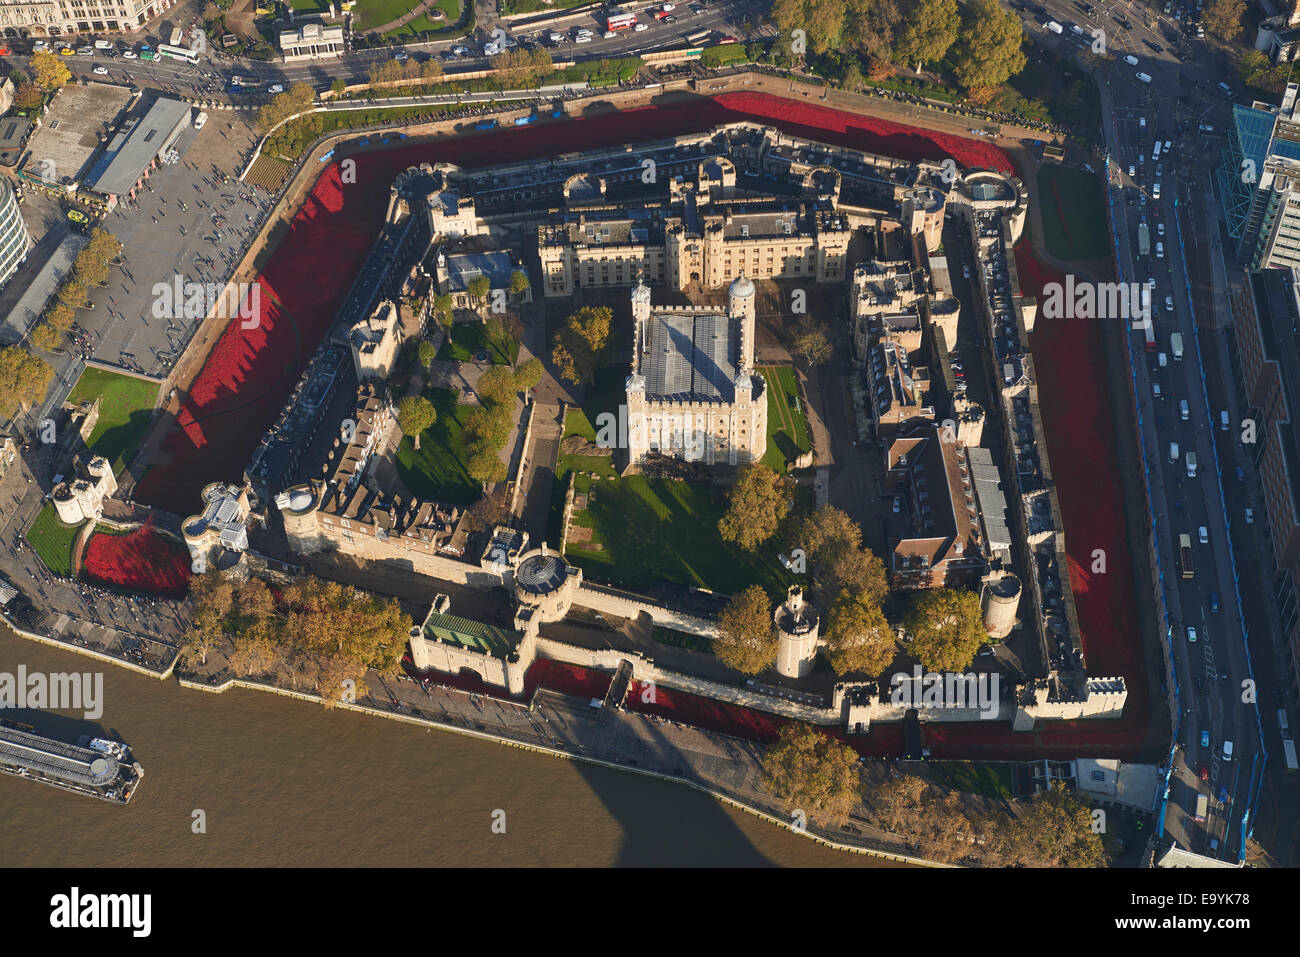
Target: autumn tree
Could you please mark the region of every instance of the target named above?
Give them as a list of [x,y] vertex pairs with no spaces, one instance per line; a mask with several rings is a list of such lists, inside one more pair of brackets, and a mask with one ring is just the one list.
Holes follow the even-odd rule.
[[849,49],[864,55],[871,63],[887,65],[893,59],[896,36],[902,20],[899,0],[848,0],[846,5],[845,26],[842,39]]
[[962,32],[954,47],[951,60],[956,78],[968,89],[997,87],[1022,70],[1027,62],[1022,49],[1024,34],[1021,22],[1014,12],[1001,10],[996,0],[970,0],[962,15]]
[[50,352],[58,348],[62,340],[62,334],[47,322],[42,322],[34,327],[31,331],[29,337],[32,344],[43,351]]
[[505,479],[507,471],[506,465],[500,460],[497,447],[487,440],[481,440],[470,445],[467,451],[466,462],[467,471],[471,478],[484,484],[499,482]]
[[766,592],[760,585],[752,585],[731,598],[717,619],[718,636],[714,641],[714,653],[724,665],[747,674],[757,674],[775,664],[778,641],[773,624],[771,604]]
[[434,299],[431,311],[436,320],[449,330],[453,322],[454,310],[453,297],[447,293],[437,295]]
[[530,284],[527,273],[521,269],[517,269],[511,272],[510,289],[510,293],[513,298],[517,299],[523,295],[528,289]]
[[802,30],[809,53],[821,54],[840,47],[845,24],[846,10],[844,0],[776,0],[770,14],[786,41],[793,39],[795,30]]
[[783,803],[790,813],[802,812],[812,822],[829,826],[844,825],[861,798],[861,780],[856,752],[816,728],[792,722],[783,728],[777,741],[767,748],[762,761],[764,786]]
[[36,84],[42,89],[48,91],[59,90],[71,79],[71,72],[60,57],[52,53],[44,51],[35,51],[31,57],[30,64]]
[[26,406],[36,405],[44,396],[54,376],[54,369],[19,346],[9,346],[0,349],[0,396],[4,397],[0,404],[0,409],[12,412],[17,405]]
[[878,603],[858,594],[846,592],[840,594],[828,610],[824,634],[827,657],[837,674],[857,673],[872,676],[880,675],[894,659],[896,652],[894,631],[887,621]]
[[443,68],[439,62],[433,59],[426,59],[420,66],[420,77],[427,81],[436,81],[441,79],[444,74]]
[[426,340],[420,343],[417,350],[417,357],[419,364],[427,369],[431,366],[432,362],[436,359],[437,351],[433,343]]
[[87,289],[85,285],[74,277],[70,277],[63,283],[57,294],[59,300],[74,309],[84,307],[87,300]]
[[37,107],[42,103],[44,96],[40,88],[35,83],[25,80],[17,84],[14,95],[14,106],[20,109],[31,109]]
[[515,423],[513,407],[503,404],[495,404],[489,407],[477,409],[466,418],[465,430],[469,437],[467,441],[471,445],[480,440],[492,446],[494,456],[497,450],[503,448],[510,435]]
[[888,583],[883,562],[872,552],[863,548],[861,526],[846,513],[834,506],[824,505],[796,522],[788,540],[791,547],[803,549],[812,569],[814,586],[824,603],[832,604],[843,591],[850,591],[872,602],[879,603],[887,595]]
[[826,326],[811,316],[805,314],[797,322],[791,337],[791,353],[801,359],[810,367],[820,365],[829,359],[834,351],[826,334]]
[[475,387],[476,391],[481,398],[492,403],[510,403],[512,407],[518,390],[514,371],[505,366],[492,366],[481,375]]
[[718,522],[718,528],[723,540],[736,543],[746,550],[751,550],[774,535],[791,507],[791,495],[785,480],[771,468],[760,464],[749,464],[741,468],[730,491],[728,507]]
[[1246,9],[1245,0],[1208,0],[1202,14],[1202,22],[1206,32],[1227,42],[1235,41],[1242,31],[1242,18]]
[[515,369],[515,380],[517,390],[526,392],[537,387],[543,374],[544,369],[540,360],[534,357],[527,360]]
[[552,358],[562,377],[575,384],[583,384],[594,380],[595,371],[604,359],[609,343],[612,321],[612,310],[608,307],[585,306],[567,317],[562,328],[555,333],[552,344]]
[[396,418],[398,426],[404,434],[412,437],[415,451],[420,449],[420,434],[436,422],[436,411],[430,400],[422,396],[405,396],[397,403]]
[[908,649],[926,670],[960,672],[969,666],[980,646],[989,640],[983,623],[978,594],[972,591],[941,588],[919,590],[904,620]]
[[46,310],[44,318],[47,323],[60,332],[66,332],[70,330],[75,318],[73,311],[69,306],[61,302],[56,302]]
[[481,310],[482,305],[489,295],[491,291],[490,279],[485,275],[480,274],[471,279],[467,287],[467,293],[475,305],[476,310]]
[[1106,850],[1100,834],[1093,831],[1091,809],[1071,794],[1059,780],[1047,790],[1022,805],[1008,835],[1007,848],[1012,866],[1094,868],[1106,866]]
[[915,64],[918,70],[927,63],[936,63],[943,59],[957,39],[961,24],[956,0],[904,0],[902,18],[895,47],[895,55],[900,62]]

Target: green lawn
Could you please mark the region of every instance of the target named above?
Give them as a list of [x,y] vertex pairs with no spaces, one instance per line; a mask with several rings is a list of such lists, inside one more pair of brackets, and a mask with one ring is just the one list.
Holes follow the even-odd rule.
[[67,577],[71,575],[72,547],[81,525],[64,525],[58,517],[52,504],[47,504],[42,510],[26,535],[27,541],[53,574]]
[[1006,763],[988,762],[977,763],[950,761],[931,762],[930,770],[937,780],[959,790],[992,798],[1013,799],[1013,779],[1010,765]]
[[529,13],[547,10],[558,10],[580,5],[589,0],[555,0],[550,5],[538,0],[500,0],[500,14],[505,15]]
[[437,355],[440,360],[472,361],[478,352],[487,352],[490,363],[494,365],[512,364],[517,358],[520,345],[507,333],[502,331],[499,337],[489,340],[486,323],[475,321],[453,322],[450,336],[445,340]]
[[79,378],[69,398],[75,404],[85,399],[101,398],[100,416],[87,445],[110,461],[115,475],[127,464],[145,434],[158,390],[157,383],[94,368],[87,368]]
[[427,393],[437,412],[437,420],[433,426],[421,434],[421,449],[416,451],[411,437],[403,437],[396,456],[398,475],[409,490],[420,498],[468,506],[481,498],[481,486],[468,475],[465,461],[466,441],[463,433],[464,421],[478,406],[457,404],[457,392],[450,390],[431,390]]
[[[438,0],[434,7],[443,11],[446,16],[442,21],[431,20],[427,14],[422,14],[413,20],[394,30],[385,32],[384,37],[399,36],[417,36],[423,33],[433,33],[451,29],[457,26],[461,17],[461,0]],[[375,25],[381,25],[378,20]],[[382,22],[391,22],[391,19]]]
[[1055,257],[1067,261],[1077,261],[1107,258],[1110,252],[1109,235],[1100,181],[1097,177],[1084,171],[1049,164],[1040,168],[1037,178],[1039,202],[1048,252]]
[[713,654],[713,643],[712,639],[702,636],[665,627],[655,626],[652,631],[652,639],[663,644],[708,654]]
[[323,13],[327,12],[327,4],[322,0],[290,0],[289,5],[296,15],[309,15],[315,13]]
[[759,370],[766,382],[768,402],[767,435],[767,448],[761,462],[779,473],[786,473],[786,462],[811,449],[811,442],[793,368],[789,366],[765,367]]
[[[354,31],[367,32],[398,19],[403,15],[419,5],[420,0],[357,0],[353,10],[355,21]],[[455,17],[459,15],[458,5],[454,12],[448,15]]]

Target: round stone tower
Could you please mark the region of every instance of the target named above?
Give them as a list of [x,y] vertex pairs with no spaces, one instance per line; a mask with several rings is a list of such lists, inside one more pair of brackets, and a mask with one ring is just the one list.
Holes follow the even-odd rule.
[[786,603],[777,607],[774,613],[774,623],[778,636],[777,671],[784,676],[794,678],[804,677],[811,672],[817,649],[819,634],[819,618],[817,610],[811,605],[804,602],[801,587],[790,586]]
[[981,610],[986,631],[991,639],[1002,640],[1008,636],[1016,623],[1018,607],[1022,591],[1021,582],[1015,574],[1003,573],[1000,578],[991,578],[985,581],[981,596]]

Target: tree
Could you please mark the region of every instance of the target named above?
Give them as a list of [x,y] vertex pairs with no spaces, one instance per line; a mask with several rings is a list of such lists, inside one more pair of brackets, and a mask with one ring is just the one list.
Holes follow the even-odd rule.
[[803,360],[809,366],[817,366],[829,359],[834,351],[826,335],[826,326],[807,314],[800,318],[792,337],[791,348],[792,353]]
[[504,403],[509,402],[512,406],[517,392],[517,387],[514,372],[505,366],[492,366],[481,375],[475,388],[479,396],[491,403]]
[[93,255],[85,255],[83,250],[83,254],[78,256],[74,262],[73,273],[74,278],[86,287],[99,286],[106,282],[109,272],[108,264],[103,260]]
[[433,301],[432,312],[438,322],[449,330],[453,321],[454,311],[453,298],[449,293],[436,295]]
[[536,387],[539,383],[544,370],[541,361],[535,357],[527,360],[515,370],[516,390],[526,392]]
[[586,306],[567,317],[563,327],[554,334],[552,358],[562,377],[577,385],[593,381],[596,368],[601,364],[608,346],[612,321],[611,308]]
[[718,523],[719,532],[725,541],[735,542],[748,551],[775,535],[778,526],[790,510],[791,496],[783,478],[769,467],[759,464],[750,464],[741,468],[730,492],[728,507]]
[[[843,40],[848,49],[866,55],[870,63],[880,69],[882,64],[887,71],[889,61],[894,55],[895,38],[902,18],[898,0],[847,0]],[[873,79],[883,79],[873,75]]]
[[87,299],[87,287],[74,276],[65,281],[57,293],[58,299],[73,309],[85,307]]
[[861,544],[861,529],[857,522],[842,510],[830,505],[823,505],[801,519],[794,527],[790,545],[801,548],[815,561],[824,548],[834,543],[847,542],[856,548]]
[[74,320],[74,314],[71,308],[65,304],[60,302],[54,304],[47,309],[44,318],[46,322],[59,332],[65,332],[69,331]]
[[497,448],[487,441],[481,439],[470,446],[467,451],[466,464],[468,474],[477,481],[487,484],[503,481],[506,476],[506,465],[500,460]]
[[882,673],[894,659],[896,653],[894,632],[877,603],[860,595],[846,592],[840,594],[828,611],[825,634],[827,656],[836,674],[859,673],[874,677]]
[[30,64],[36,84],[44,90],[49,91],[61,89],[71,78],[70,70],[59,56],[45,51],[37,51],[31,56]]
[[1246,7],[1245,0],[1207,0],[1202,16],[1202,22],[1207,32],[1227,42],[1235,40],[1242,31],[1242,20]]
[[489,530],[508,521],[510,517],[509,503],[504,488],[497,488],[483,495],[469,508],[469,512],[477,528],[481,530]]
[[47,322],[42,322],[32,329],[30,335],[31,342],[38,348],[47,352],[51,352],[61,344],[62,338],[61,333]]
[[526,272],[521,269],[517,269],[511,272],[510,289],[511,296],[517,299],[521,296],[528,290],[530,283]]
[[406,396],[399,401],[397,407],[397,424],[404,434],[412,437],[415,451],[420,449],[420,434],[434,424],[437,418],[436,411],[430,400],[422,396]]
[[341,77],[335,77],[331,84],[330,89],[336,96],[345,92],[347,87],[346,81]]
[[1027,61],[1022,49],[1024,34],[1020,19],[1012,11],[1002,11],[996,0],[971,0],[964,11],[962,35],[955,45],[951,62],[957,78],[968,90],[1000,86],[1024,68]]
[[107,263],[114,261],[121,255],[122,249],[121,241],[112,233],[98,226],[93,231],[89,240],[83,252],[93,255]]
[[860,595],[871,601],[880,602],[888,592],[888,583],[883,561],[871,551],[852,546],[846,542],[838,542],[830,545],[819,551],[814,561],[814,582],[819,594],[830,600],[846,592]]
[[443,69],[440,63],[432,58],[423,62],[420,66],[420,74],[423,79],[430,81],[436,81],[443,77]]
[[911,0],[905,5],[895,50],[896,55],[900,61],[910,64],[916,63],[918,71],[923,64],[941,61],[957,39],[961,23],[956,0]]
[[971,591],[940,588],[918,591],[904,620],[909,650],[926,670],[960,672],[969,666],[980,646],[989,640],[983,624],[978,595]]
[[202,16],[205,21],[215,20],[220,14],[220,10],[215,2],[206,2],[202,9]]
[[467,417],[465,427],[469,444],[481,441],[485,445],[491,445],[494,454],[505,445],[512,431],[515,419],[512,407],[502,404],[495,404],[490,407],[477,409]]
[[17,85],[14,95],[14,105],[19,109],[31,109],[37,107],[42,103],[44,96],[40,88],[34,83],[27,81],[22,81]]
[[485,275],[477,275],[469,283],[467,287],[467,292],[477,309],[481,309],[482,304],[491,292],[490,279]]
[[858,756],[851,748],[834,740],[820,730],[801,724],[788,724],[782,730],[777,741],[767,748],[763,761],[763,783],[792,813],[801,811],[813,822],[833,826],[844,825],[861,798],[861,778],[857,767]]
[[9,346],[0,349],[0,396],[4,397],[0,409],[14,410],[15,405],[31,406],[43,398],[53,378],[54,369],[19,346]]
[[420,365],[427,369],[431,366],[432,362],[436,359],[437,351],[432,342],[426,340],[420,343],[417,350],[417,357]]
[[1047,790],[1021,806],[1022,810],[1012,826],[1007,844],[1011,864],[1036,867],[1101,867],[1106,865],[1106,852],[1100,834],[1093,832],[1090,808],[1070,794],[1059,780]]
[[718,659],[727,666],[747,674],[757,674],[773,665],[776,657],[778,641],[774,628],[769,598],[761,585],[753,585],[734,596],[719,615],[717,622],[718,636],[714,643],[714,650]]

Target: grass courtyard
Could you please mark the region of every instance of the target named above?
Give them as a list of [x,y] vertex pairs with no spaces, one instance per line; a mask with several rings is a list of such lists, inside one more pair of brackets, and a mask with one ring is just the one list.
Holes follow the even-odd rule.
[[[407,37],[414,38],[422,34],[449,31],[456,28],[460,21],[462,13],[462,6],[460,0],[438,0],[433,9],[441,10],[446,16],[440,20],[432,20],[427,12],[393,30],[385,32],[384,37]],[[385,21],[373,20],[376,27],[397,18],[391,17]]]
[[[587,530],[571,533],[566,556],[595,579],[638,589],[657,581],[700,586],[731,595],[754,583],[762,584],[776,597],[795,579],[777,560],[779,547],[771,542],[752,553],[721,540],[716,526],[726,507],[725,486],[633,475],[617,478],[610,455],[561,455],[558,462],[549,539],[558,543],[565,494],[570,472],[576,472],[575,494],[588,496],[587,508],[575,514],[574,527]],[[597,417],[602,413],[618,414],[627,367],[601,368],[581,408],[571,408],[566,417],[565,436],[579,435],[595,443]]]
[[1038,193],[1047,249],[1052,256],[1065,261],[1079,261],[1108,258],[1110,251],[1109,234],[1100,180],[1085,171],[1048,164],[1041,167],[1038,174]]
[[504,329],[495,337],[490,336],[487,324],[477,321],[453,322],[450,335],[446,338],[437,355],[437,359],[466,362],[475,360],[476,354],[487,353],[489,363],[495,365],[512,364],[518,357],[519,345]]
[[763,464],[782,474],[786,471],[786,463],[812,447],[806,418],[799,395],[794,369],[790,366],[763,367],[759,370],[766,383],[768,407],[767,436],[767,448],[762,460]]
[[479,407],[474,405],[458,404],[456,391],[435,389],[426,392],[437,413],[435,424],[421,434],[421,448],[416,451],[412,437],[403,437],[396,456],[398,475],[410,492],[421,498],[467,506],[481,498],[481,485],[468,475],[465,458],[467,444],[464,435],[464,424],[469,415]]
[[58,517],[52,504],[47,504],[42,510],[26,535],[27,542],[46,565],[53,574],[66,577],[71,575],[72,557],[72,548],[81,525],[65,525]]
[[127,464],[145,435],[158,391],[157,383],[96,368],[87,368],[79,378],[68,400],[75,404],[85,400],[101,399],[100,416],[87,444],[92,449],[108,459],[116,475]]

